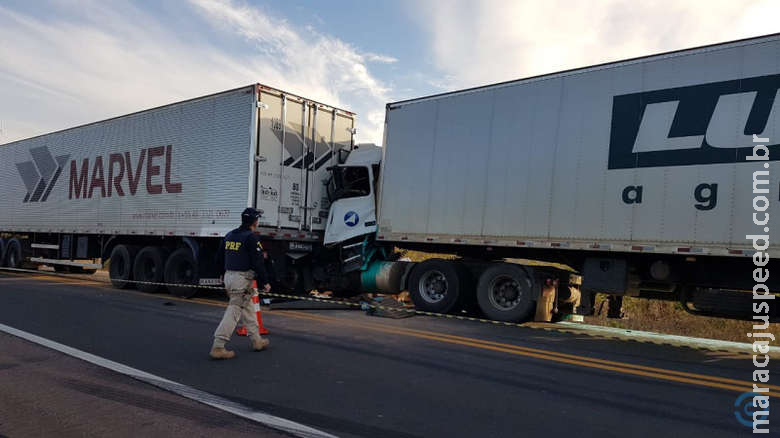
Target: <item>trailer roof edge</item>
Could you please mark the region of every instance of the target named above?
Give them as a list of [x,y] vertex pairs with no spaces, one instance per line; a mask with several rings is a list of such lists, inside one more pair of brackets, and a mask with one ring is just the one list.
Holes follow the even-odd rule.
[[641,56],[568,69],[521,78],[509,80],[457,90],[444,92],[421,97],[402,100],[388,103],[385,107],[388,109],[414,103],[440,98],[484,90],[529,81],[542,80],[597,69],[629,63],[635,63],[640,61],[658,57],[675,56],[682,56],[688,54],[693,54],[698,51],[731,44],[738,45],[746,45],[746,43],[756,43],[760,40],[764,40],[769,41],[780,38],[780,32],[775,33],[716,43]]
[[355,117],[356,114],[350,111],[287,92],[281,89],[259,83],[254,83],[230,89],[190,98],[170,103],[144,109],[87,123],[81,124],[20,139],[5,143],[0,143],[0,147],[10,146],[16,143],[63,132],[119,119],[147,112],[161,109],[189,102],[195,101],[242,90],[253,91],[260,87],[266,89],[278,91],[278,92],[311,102],[315,104],[327,107],[348,115]]

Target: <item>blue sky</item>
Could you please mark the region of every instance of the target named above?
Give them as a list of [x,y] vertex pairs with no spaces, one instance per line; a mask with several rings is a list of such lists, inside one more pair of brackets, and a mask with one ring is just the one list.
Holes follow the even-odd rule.
[[38,1],[3,0],[0,4],[0,143],[256,82],[267,84],[359,113],[357,141],[381,143],[384,104],[388,102],[597,63],[780,31],[780,2],[773,0],[706,0],[637,2],[626,0],[567,0],[525,1],[517,0],[279,1],[257,0],[111,0],[60,0]]

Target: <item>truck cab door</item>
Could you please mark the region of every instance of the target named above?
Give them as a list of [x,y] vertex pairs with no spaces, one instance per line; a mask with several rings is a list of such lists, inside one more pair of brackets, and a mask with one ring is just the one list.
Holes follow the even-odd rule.
[[331,200],[331,205],[327,222],[324,241],[326,245],[342,242],[357,236],[375,233],[377,228],[376,223],[376,208],[372,170],[370,166],[336,166],[331,169],[331,179],[328,185],[328,195]]

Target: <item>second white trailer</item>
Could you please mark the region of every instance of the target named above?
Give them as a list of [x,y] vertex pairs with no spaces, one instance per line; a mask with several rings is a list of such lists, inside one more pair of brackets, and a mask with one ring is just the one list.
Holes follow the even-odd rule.
[[[780,136],[780,36],[766,37],[620,62],[391,104],[387,108],[379,229],[384,239],[504,246],[534,246],[617,252],[693,253],[702,255],[749,256],[754,245],[745,235],[766,234],[753,220],[754,186],[771,193],[766,211],[770,218],[780,215],[778,193],[779,172],[773,172]],[[751,160],[754,145],[769,152],[765,160]],[[780,233],[770,233],[770,251],[777,249]]]
[[[567,282],[568,275],[518,263],[517,259],[533,259],[567,265],[583,277],[580,313],[591,313],[594,292],[680,301],[692,313],[749,317],[755,288],[780,291],[780,280],[756,271],[756,266],[777,265],[767,255],[778,249],[779,236],[770,232],[770,218],[780,214],[779,180],[774,164],[780,155],[780,34],[616,62],[388,104],[379,188],[376,241],[383,245],[459,256],[456,260],[429,260],[412,267],[402,280],[419,308],[436,312],[466,306],[476,298],[482,311],[494,319],[517,320],[529,315],[532,301],[542,302],[542,286]],[[332,217],[359,211],[355,199],[339,200],[332,207]],[[362,210],[367,212],[373,201],[365,198]],[[619,297],[614,308],[613,315],[620,315]],[[769,312],[777,317],[777,305]],[[339,239],[325,234],[332,243]]]

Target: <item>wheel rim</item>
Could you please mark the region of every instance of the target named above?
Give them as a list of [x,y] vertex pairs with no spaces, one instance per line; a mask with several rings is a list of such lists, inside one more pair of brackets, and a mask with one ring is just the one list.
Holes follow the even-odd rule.
[[120,279],[122,279],[126,274],[126,262],[124,258],[125,257],[118,257],[116,261],[112,260],[112,266],[116,266],[116,277]]
[[520,302],[523,295],[523,291],[518,281],[512,277],[506,276],[500,276],[493,279],[490,284],[488,297],[492,306],[501,310],[511,310],[517,307]]
[[288,270],[282,277],[281,281],[283,286],[287,289],[294,290],[296,285],[297,285],[299,276],[296,272],[292,270]]
[[425,273],[419,280],[418,289],[422,298],[429,303],[438,303],[444,299],[448,291],[448,283],[445,275],[440,271],[436,270],[432,270]]
[[185,284],[189,284],[193,283],[194,271],[192,264],[185,260],[182,260],[177,264],[175,272],[176,272],[175,278],[177,283]]
[[145,278],[148,280],[156,278],[157,266],[153,259],[149,257],[144,260],[144,265],[143,263],[144,268]]

